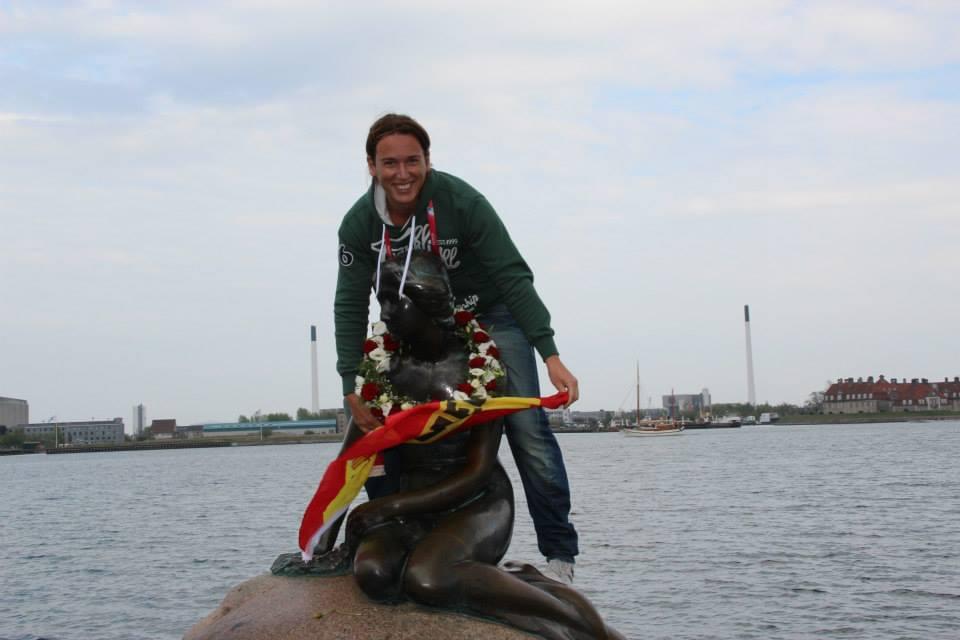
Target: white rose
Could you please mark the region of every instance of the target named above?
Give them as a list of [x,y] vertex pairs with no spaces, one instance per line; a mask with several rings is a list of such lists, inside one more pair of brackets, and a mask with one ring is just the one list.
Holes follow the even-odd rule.
[[476,389],[483,386],[482,381],[476,378],[472,378],[474,379],[469,380],[469,384],[475,389]]
[[389,368],[389,359],[384,359],[377,362],[375,366],[376,371],[381,373],[386,372]]
[[385,393],[379,396],[378,401],[378,405],[382,406],[390,403],[390,396]]
[[406,410],[411,408],[415,406],[414,403],[408,402],[404,402],[400,404],[401,410]]
[[489,348],[493,345],[492,341],[488,341],[480,344],[477,346],[478,350],[481,354],[485,356]]
[[383,404],[380,407],[384,415],[384,416],[388,416],[393,406],[392,402],[387,402]]
[[473,368],[469,370],[470,377],[479,378],[484,376],[486,370],[479,368]]
[[483,376],[483,380],[486,384],[487,383],[496,378],[496,374],[492,371],[486,371]]
[[380,362],[384,360],[390,356],[381,346],[377,348],[372,350],[367,354],[370,359],[376,362]]
[[465,401],[469,399],[468,395],[462,391],[456,390],[453,394],[453,399],[461,401]]
[[486,389],[482,386],[478,386],[472,394],[472,397],[483,400],[487,398],[488,396]]
[[355,394],[360,395],[362,387],[365,383],[365,379],[361,376],[357,375],[355,379]]
[[387,332],[386,324],[382,321],[378,321],[372,324],[372,334],[375,336],[381,336]]

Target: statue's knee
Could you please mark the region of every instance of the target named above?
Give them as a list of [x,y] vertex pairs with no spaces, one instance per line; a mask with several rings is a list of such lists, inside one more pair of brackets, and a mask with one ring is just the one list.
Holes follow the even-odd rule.
[[443,570],[430,564],[410,564],[407,568],[403,580],[404,591],[410,598],[419,603],[431,606],[449,606],[455,604],[457,598],[456,594],[454,574],[450,567]]
[[398,599],[400,595],[400,576],[392,564],[373,557],[356,557],[354,564],[354,575],[359,588],[371,599],[377,601],[393,601]]

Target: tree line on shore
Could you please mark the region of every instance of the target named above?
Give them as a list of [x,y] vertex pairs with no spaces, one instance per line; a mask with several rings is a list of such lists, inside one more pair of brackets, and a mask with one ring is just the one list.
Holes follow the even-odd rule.
[[[295,412],[295,418],[284,412],[273,412],[265,414],[256,413],[250,417],[241,414],[236,422],[240,423],[279,422],[337,419],[338,409],[324,409],[314,413],[302,407]],[[46,449],[54,448],[57,444],[64,445],[63,432],[32,435],[28,437],[22,430],[10,429],[0,435],[0,448],[11,449],[22,449],[26,442],[40,443]],[[148,427],[142,434],[125,435],[126,442],[136,442],[153,439]],[[264,438],[272,435],[272,430],[266,427],[263,431]],[[313,433],[308,431],[306,435]]]
[[241,414],[236,422],[241,423],[270,422],[281,422],[315,420],[336,419],[338,411],[338,409],[323,409],[316,412],[312,412],[302,407],[297,410],[295,419],[285,412],[272,412],[265,414],[258,412],[249,417]]

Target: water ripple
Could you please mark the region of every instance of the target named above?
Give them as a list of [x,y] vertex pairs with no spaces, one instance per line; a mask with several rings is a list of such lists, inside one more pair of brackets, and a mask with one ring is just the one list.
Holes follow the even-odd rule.
[[[577,568],[578,585],[613,625],[632,638],[691,640],[723,639],[794,640],[841,638],[953,640],[960,625],[960,562],[960,510],[955,499],[960,490],[960,423],[746,428],[725,433],[693,432],[671,439],[625,439],[618,434],[560,435],[573,490],[574,516],[582,546]],[[0,607],[0,640],[173,640],[216,605],[231,586],[265,571],[278,553],[294,550],[301,511],[337,445],[307,445],[58,456],[17,456],[0,459],[0,486],[9,487],[0,508],[0,574],[5,607]],[[518,518],[509,558],[536,562],[539,556],[522,492],[517,497]],[[520,484],[506,447],[500,455],[517,488]]]

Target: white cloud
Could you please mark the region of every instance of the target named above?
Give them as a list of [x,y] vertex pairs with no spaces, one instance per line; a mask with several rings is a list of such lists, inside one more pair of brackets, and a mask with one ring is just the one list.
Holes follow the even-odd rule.
[[[18,337],[4,357],[23,376],[0,378],[0,393],[28,398],[41,413],[125,415],[130,405],[149,394],[165,400],[154,411],[189,420],[305,405],[306,325],[316,323],[330,337],[336,224],[368,183],[361,146],[371,119],[387,110],[410,111],[432,131],[434,162],[476,184],[498,208],[537,274],[538,287],[551,308],[564,357],[585,384],[584,406],[612,408],[620,399],[619,380],[640,356],[650,395],[710,387],[719,402],[741,397],[741,304],[752,303],[762,398],[799,401],[828,375],[860,375],[888,342],[945,344],[959,308],[945,292],[959,234],[958,96],[950,91],[959,45],[952,38],[960,19],[951,3],[783,2],[605,2],[556,4],[320,3],[291,1],[140,6],[96,1],[61,10],[24,5],[0,14],[0,78],[18,89],[0,101],[0,228],[18,241],[0,253],[0,270],[22,313],[3,319],[2,335]],[[101,366],[113,408],[93,407],[69,379]],[[324,404],[338,403],[332,344],[322,344]],[[73,354],[54,387],[39,364],[56,352]],[[890,363],[890,367],[926,368],[922,375],[944,375],[945,358]],[[925,317],[912,318],[901,301],[923,299]],[[886,325],[854,331],[876,317]]]
[[878,219],[908,215],[915,220],[940,220],[951,221],[960,219],[960,186],[955,179],[934,180],[854,185],[847,184],[824,188],[808,188],[793,190],[778,190],[774,188],[761,191],[742,190],[710,195],[697,195],[678,202],[669,213],[679,215],[773,216],[798,215],[814,219],[834,219],[838,216],[854,219]]

